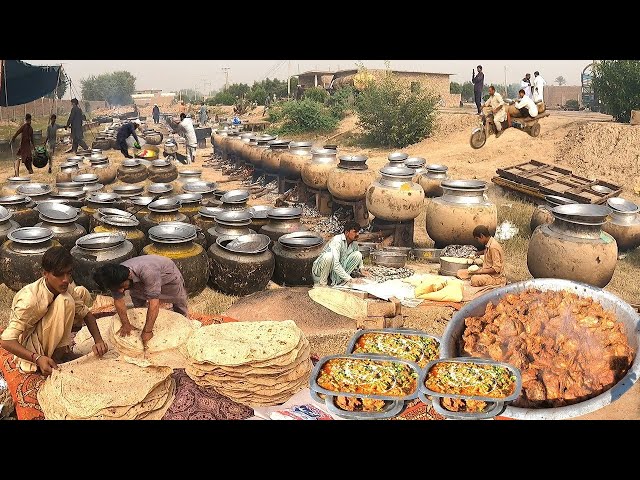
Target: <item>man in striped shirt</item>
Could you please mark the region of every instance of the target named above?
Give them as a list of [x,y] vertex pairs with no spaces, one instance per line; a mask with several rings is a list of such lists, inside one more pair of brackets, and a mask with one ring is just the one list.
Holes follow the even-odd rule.
[[363,259],[357,243],[358,233],[360,229],[359,224],[354,221],[349,221],[344,226],[343,233],[335,236],[326,244],[321,254],[314,262],[312,268],[312,274],[315,286],[327,286],[330,277],[332,285],[338,285],[345,284],[353,280],[356,271],[365,276],[365,272],[360,272],[363,266]]

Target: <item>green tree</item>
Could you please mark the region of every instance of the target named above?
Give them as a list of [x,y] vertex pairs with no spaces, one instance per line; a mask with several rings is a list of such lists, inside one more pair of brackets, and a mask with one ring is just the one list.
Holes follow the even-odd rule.
[[474,97],[474,90],[473,83],[469,81],[465,81],[461,86],[461,98],[465,101],[473,101]]
[[329,94],[324,88],[320,87],[313,87],[307,89],[304,93],[303,98],[318,102],[324,104],[328,100]]
[[209,105],[226,105],[230,106],[235,104],[237,98],[231,94],[227,91],[222,91],[217,93],[214,97],[208,99],[206,102]]
[[376,146],[399,148],[415,143],[427,137],[432,132],[437,114],[436,109],[438,102],[438,97],[428,90],[423,88],[413,92],[403,84],[399,82],[387,65],[386,72],[380,80],[370,82],[359,94],[356,100],[355,108],[359,116],[358,125],[363,129],[365,140]]
[[617,122],[629,122],[631,111],[640,109],[640,60],[603,60],[595,63],[593,70],[592,86],[603,106],[603,111],[613,116]]
[[238,83],[234,84],[230,84],[226,90],[227,92],[235,97],[240,97],[238,98],[245,96],[250,90],[250,89],[249,85],[241,83]]
[[455,82],[451,82],[450,85],[450,93],[453,94],[462,94],[462,85],[459,83]]
[[265,100],[268,94],[265,89],[262,85],[253,85],[247,97],[250,102],[255,102],[259,105],[264,105]]
[[507,97],[513,99],[518,98],[518,93],[521,88],[520,83],[513,83],[508,85],[507,90]]
[[106,101],[114,105],[126,105],[134,103],[131,96],[135,91],[135,77],[130,73],[126,71],[118,71],[111,73],[103,74],[96,76],[92,76],[81,80],[81,95],[84,100],[95,100]]
[[555,83],[558,83],[559,86],[565,85],[566,84],[566,80],[563,76],[559,76],[555,78]]
[[341,119],[345,117],[348,110],[353,108],[355,101],[356,92],[353,86],[346,86],[336,90],[332,95],[331,95],[326,103],[329,107],[332,113],[336,118]]
[[304,99],[298,102],[292,101],[283,103],[280,111],[276,113],[278,109],[274,109],[273,116],[270,111],[270,119],[280,117],[282,124],[278,130],[279,134],[293,134],[314,132],[325,133],[332,131],[337,127],[338,119],[331,112],[329,108],[318,102],[308,99]]

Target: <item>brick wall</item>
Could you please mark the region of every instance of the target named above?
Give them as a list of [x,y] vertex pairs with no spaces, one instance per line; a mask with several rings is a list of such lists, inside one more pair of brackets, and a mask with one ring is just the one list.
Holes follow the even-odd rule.
[[546,108],[555,109],[559,108],[565,104],[569,99],[577,100],[581,106],[582,105],[581,94],[581,86],[568,86],[546,85],[543,93],[544,97],[544,101]]
[[[460,94],[450,94],[450,77],[446,74],[411,72],[394,72],[394,76],[398,79],[398,81],[404,84],[410,89],[413,82],[418,82],[421,89],[427,89],[443,99],[446,107],[458,107],[460,100]],[[377,77],[383,76],[386,70],[367,70]]]

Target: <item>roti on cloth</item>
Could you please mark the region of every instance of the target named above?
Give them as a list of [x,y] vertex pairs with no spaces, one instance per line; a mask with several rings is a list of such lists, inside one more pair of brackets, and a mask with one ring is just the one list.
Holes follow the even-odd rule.
[[154,366],[142,367],[129,362],[115,354],[108,353],[101,357],[90,354],[68,363],[62,364],[45,381],[38,394],[38,400],[47,419],[64,418],[134,418],[159,408],[165,404],[175,386],[171,386],[172,368]]

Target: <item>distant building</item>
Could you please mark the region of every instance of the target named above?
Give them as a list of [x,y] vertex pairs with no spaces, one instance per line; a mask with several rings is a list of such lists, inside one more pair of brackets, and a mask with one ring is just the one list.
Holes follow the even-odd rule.
[[334,75],[334,72],[328,71],[319,71],[313,70],[302,73],[298,75],[298,83],[305,89],[316,87],[320,87],[328,89]]
[[544,101],[546,108],[553,109],[558,109],[565,105],[568,100],[576,100],[579,106],[583,107],[582,94],[582,86],[570,86],[546,85],[543,91]]
[[141,107],[156,104],[160,107],[164,106],[168,106],[172,104],[177,94],[173,92],[164,92],[161,90],[140,90],[135,92],[132,96],[135,104]]
[[[450,76],[455,74],[447,73],[423,72],[397,71],[393,69],[392,73],[403,83],[410,89],[429,89],[441,98],[445,106],[450,107],[458,107],[460,102],[460,94],[450,94]],[[334,73],[331,83],[333,88],[340,88],[343,86],[350,85],[358,87],[359,74],[357,69],[343,70]],[[367,69],[366,72],[371,78],[380,78],[385,74],[386,70],[382,69]],[[360,78],[363,75],[361,71]]]

